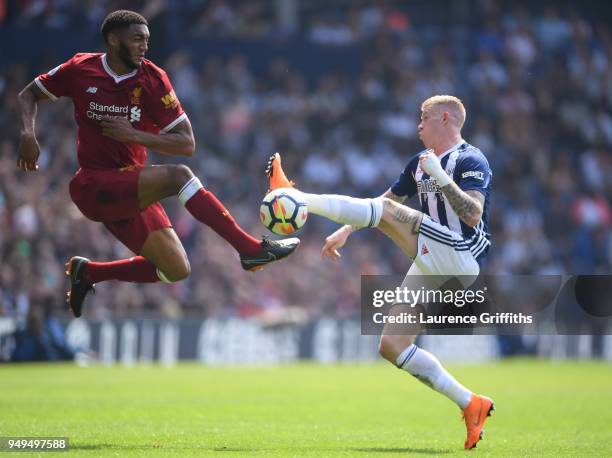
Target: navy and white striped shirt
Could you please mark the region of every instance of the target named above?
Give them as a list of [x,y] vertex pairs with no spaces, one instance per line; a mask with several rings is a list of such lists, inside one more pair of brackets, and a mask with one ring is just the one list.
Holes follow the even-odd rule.
[[492,174],[488,161],[480,150],[466,142],[463,140],[438,157],[442,167],[446,172],[463,191],[476,190],[484,194],[484,203],[482,219],[474,229],[461,221],[437,185],[436,180],[424,172],[419,165],[419,158],[426,150],[420,152],[411,158],[408,164],[395,183],[391,186],[391,191],[398,196],[405,196],[409,198],[418,193],[422,212],[428,215],[434,220],[461,235],[470,242],[470,250],[479,263],[487,253],[491,243],[488,228],[489,197],[491,188]]

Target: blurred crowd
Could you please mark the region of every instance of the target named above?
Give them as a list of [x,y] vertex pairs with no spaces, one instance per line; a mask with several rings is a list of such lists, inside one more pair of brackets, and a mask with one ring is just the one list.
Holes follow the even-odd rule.
[[[195,156],[185,161],[246,229],[259,236],[267,232],[258,221],[258,204],[267,187],[263,172],[268,154],[282,151],[285,169],[302,190],[369,197],[381,194],[391,185],[411,155],[422,149],[416,134],[421,101],[434,94],[455,94],[463,100],[469,113],[463,137],[486,153],[494,173],[490,223],[493,242],[485,272],[531,274],[610,273],[612,265],[612,36],[609,17],[595,17],[575,3],[466,1],[440,2],[340,2],[334,7],[323,1],[243,2],[193,0],[179,3],[165,0],[141,2],[35,0],[3,3],[0,25],[26,27],[68,28],[75,22],[90,21],[89,33],[95,34],[105,13],[120,6],[138,9],[151,18],[152,43],[161,28],[170,47],[156,62],[166,69],[193,125],[198,148]],[[285,306],[299,306],[312,315],[352,316],[359,312],[360,274],[404,273],[410,262],[383,234],[365,228],[352,236],[340,262],[320,261],[319,248],[337,226],[313,215],[300,235],[304,244],[292,258],[256,274],[244,273],[232,249],[209,229],[200,225],[172,198],[165,205],[191,260],[192,276],[186,281],[171,285],[100,284],[85,313],[89,318],[140,315],[145,311],[174,318],[192,314],[249,316],[263,312],[282,315]],[[60,301],[67,286],[63,264],[70,255],[82,255],[102,262],[132,255],[99,224],[87,221],[69,199],[67,185],[77,167],[71,101],[41,104],[36,125],[42,150],[38,173],[21,174],[15,166],[19,127],[16,93],[37,74],[57,65],[58,61],[31,61],[24,55],[22,61],[4,62],[0,80],[0,315],[24,316],[33,302],[48,296]],[[190,39],[247,40],[262,47],[290,36],[287,44],[358,51],[358,70],[306,74],[285,58],[272,58],[257,70],[243,53],[195,55],[188,45]],[[418,14],[446,7],[447,14],[428,15],[425,23]],[[173,162],[170,158],[151,153],[150,163]]]

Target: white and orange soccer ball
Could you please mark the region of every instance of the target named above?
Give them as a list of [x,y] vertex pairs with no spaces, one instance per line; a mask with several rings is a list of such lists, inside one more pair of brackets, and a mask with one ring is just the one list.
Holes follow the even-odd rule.
[[291,188],[279,188],[267,194],[264,198],[260,207],[260,217],[262,224],[272,232],[279,235],[288,235],[297,231],[302,228],[306,221],[308,216],[308,211],[306,203],[301,196],[299,192]]

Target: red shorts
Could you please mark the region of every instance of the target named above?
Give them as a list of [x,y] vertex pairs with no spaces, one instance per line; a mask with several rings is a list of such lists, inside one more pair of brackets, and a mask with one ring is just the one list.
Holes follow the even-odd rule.
[[142,166],[133,168],[105,170],[79,169],[70,182],[69,189],[72,200],[83,214],[87,218],[104,224],[114,236],[135,253],[139,254],[149,234],[157,230],[173,226],[159,201],[140,211],[138,200],[138,182]]

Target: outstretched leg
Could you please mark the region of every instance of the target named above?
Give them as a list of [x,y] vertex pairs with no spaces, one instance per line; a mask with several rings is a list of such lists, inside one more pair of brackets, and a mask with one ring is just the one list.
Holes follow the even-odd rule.
[[[418,211],[385,197],[370,199],[355,198],[349,196],[325,194],[312,194],[299,191],[308,207],[309,213],[317,214],[340,224],[345,224],[360,227],[376,227],[392,239],[410,258],[414,259],[417,251],[419,229],[423,214]],[[280,155],[277,153],[270,158],[266,172],[268,177],[270,190],[281,188],[294,187],[293,182],[287,178],[282,168]]]
[[248,234],[239,226],[230,213],[216,197],[213,193],[205,189],[199,180],[186,165],[161,165],[146,167],[141,171],[138,186],[138,196],[140,208],[144,209],[151,204],[167,197],[176,195],[185,207],[196,219],[210,227],[235,248],[240,254],[253,255],[261,251],[261,242]]
[[211,191],[205,189],[199,180],[186,165],[164,165],[158,166],[145,167],[140,174],[139,187],[139,202],[140,208],[144,208],[152,203],[169,196],[176,195],[186,208],[196,219],[210,227],[234,247],[240,256],[242,267],[246,270],[256,271],[262,268],[269,263],[282,259],[291,254],[299,246],[299,239],[291,238],[279,241],[270,240],[266,238],[262,241],[256,239],[243,230],[224,206]]

